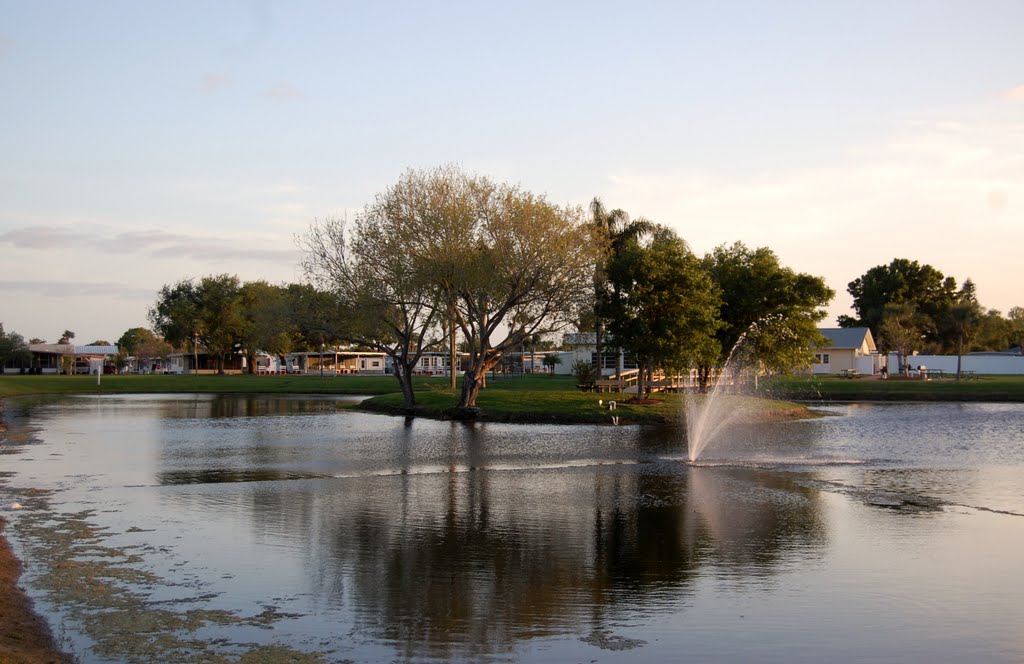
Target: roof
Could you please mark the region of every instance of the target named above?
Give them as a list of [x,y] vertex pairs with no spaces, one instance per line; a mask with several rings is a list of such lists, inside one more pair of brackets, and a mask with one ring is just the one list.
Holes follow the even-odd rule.
[[853,327],[849,328],[819,328],[819,332],[829,339],[829,347],[839,349],[860,349],[866,342],[869,350],[874,352],[875,348],[875,344],[869,328],[865,327]]
[[36,353],[57,354],[74,354],[76,348],[71,344],[29,344],[29,350]]
[[565,343],[574,346],[592,346],[597,344],[597,337],[596,333],[590,332],[579,332],[575,333],[566,333],[563,338]]
[[86,345],[82,346],[75,346],[74,351],[76,355],[115,355],[119,352],[117,346],[113,345]]

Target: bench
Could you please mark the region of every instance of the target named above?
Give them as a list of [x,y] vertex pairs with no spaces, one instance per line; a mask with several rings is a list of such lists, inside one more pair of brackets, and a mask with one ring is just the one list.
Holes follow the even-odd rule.
[[595,382],[595,390],[598,392],[621,392],[631,385],[628,381],[610,379],[600,379]]

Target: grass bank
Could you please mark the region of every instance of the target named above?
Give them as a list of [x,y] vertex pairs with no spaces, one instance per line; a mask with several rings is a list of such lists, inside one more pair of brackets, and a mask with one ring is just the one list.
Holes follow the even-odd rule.
[[926,380],[895,377],[885,380],[869,377],[850,379],[829,375],[775,377],[764,385],[764,393],[774,398],[804,401],[936,401],[959,402],[1024,402],[1024,376],[984,375],[968,380],[957,381],[949,378]]
[[[0,397],[45,394],[115,394],[138,393],[201,393],[374,395],[396,392],[397,384],[393,376],[369,376],[349,375],[320,377],[316,375],[261,376],[243,374],[237,375],[103,375],[98,386],[95,376],[21,375],[0,376]],[[446,378],[417,377],[416,387],[421,390],[432,384],[447,384]]]
[[[0,376],[0,397],[53,394],[203,393],[226,394],[326,394],[371,396],[359,406],[366,410],[391,414],[405,414],[404,404],[392,376],[320,376],[182,375],[103,376],[98,386],[95,376],[20,376]],[[631,404],[627,395],[584,393],[575,388],[575,379],[569,376],[529,375],[514,377],[493,377],[479,396],[480,419],[486,421],[533,423],[611,423],[614,414],[621,424],[674,422],[681,420],[683,399],[680,395],[658,395],[648,404]],[[458,402],[458,392],[450,389],[447,377],[416,377],[414,384],[417,401],[416,416],[444,419]],[[759,419],[770,420],[810,416],[805,407],[796,404],[762,400],[755,410]],[[607,408],[610,400],[618,402],[614,413]]]
[[[676,394],[658,394],[646,404],[631,403],[629,395],[581,392],[575,388],[575,381],[572,377],[550,376],[528,376],[514,378],[491,380],[487,389],[481,391],[478,398],[479,419],[483,421],[526,423],[565,423],[610,424],[616,416],[619,424],[654,424],[680,422],[683,418],[684,396]],[[415,415],[438,419],[449,417],[458,400],[458,393],[443,385],[428,385],[416,395]],[[812,414],[801,404],[765,399],[733,397],[745,400],[758,421],[768,421],[808,417]],[[400,394],[386,394],[365,400],[360,407],[366,410],[394,414],[405,414],[404,405]],[[609,409],[609,401],[615,401],[615,411]]]

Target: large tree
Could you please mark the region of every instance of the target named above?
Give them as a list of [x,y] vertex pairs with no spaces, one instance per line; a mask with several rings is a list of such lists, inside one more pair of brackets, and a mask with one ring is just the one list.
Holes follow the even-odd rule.
[[969,347],[971,340],[978,330],[982,321],[984,314],[975,297],[973,281],[967,279],[958,293],[955,302],[945,310],[939,322],[940,330],[945,337],[955,339],[956,343],[957,364],[956,379],[961,380],[962,359],[965,349]]
[[955,279],[945,276],[932,266],[905,259],[894,259],[890,264],[873,267],[864,274],[848,284],[848,292],[853,298],[853,307],[857,317],[841,316],[839,322],[842,327],[868,326],[877,337],[886,305],[908,303],[914,306],[921,317],[923,334],[928,341],[941,344],[938,324],[944,313],[955,301],[957,287]]
[[[638,240],[654,230],[654,224],[643,218],[631,220],[626,212],[621,209],[607,210],[600,199],[596,197],[591,201],[590,208],[594,251],[594,298],[592,323],[595,334],[595,340],[598,374],[601,375],[604,363],[605,331],[606,323],[601,313],[602,301],[607,297],[610,287],[608,273],[608,263],[634,240]],[[588,328],[578,327],[581,331]]]
[[191,343],[195,354],[200,344],[215,360],[218,374],[224,374],[224,362],[240,344],[245,324],[239,280],[234,275],[222,274],[203,277],[197,282],[190,280],[183,280],[173,285],[165,285],[158,294],[157,302],[149,312],[149,317],[155,330],[169,342],[177,346],[187,346]]
[[[720,316],[723,323],[717,334],[721,353],[717,359],[717,365],[724,365],[742,337],[745,341],[743,350],[759,369],[770,373],[783,372],[811,364],[811,347],[825,343],[816,326],[826,315],[825,308],[835,294],[820,277],[794,271],[781,265],[775,253],[767,248],[750,249],[740,241],[730,246],[721,245],[703,258],[703,265],[721,292],[722,304]],[[701,369],[702,383],[706,381],[710,368],[704,365]]]
[[970,347],[970,351],[1005,351],[1013,345],[1013,322],[1007,318],[1003,317],[999,310],[990,309],[984,313]]
[[24,340],[23,336],[15,332],[5,333],[2,323],[0,323],[0,373],[3,373],[3,367],[9,362],[16,364],[22,369],[31,362],[32,356],[28,345]]
[[135,355],[138,347],[142,344],[156,337],[156,336],[150,329],[142,327],[134,327],[128,329],[121,335],[116,344],[120,350],[125,352],[128,356]]
[[1008,313],[1008,318],[1011,324],[1011,331],[1012,343],[1016,344],[1021,355],[1024,355],[1024,307],[1012,307]]
[[401,218],[405,241],[401,265],[412,274],[423,277],[432,290],[438,317],[447,317],[461,331],[469,357],[458,404],[459,410],[474,407],[487,372],[499,363],[505,353],[519,348],[526,338],[562,329],[577,317],[579,309],[587,301],[593,269],[592,252],[580,210],[559,208],[540,196],[449,166],[425,171],[409,171],[403,178],[390,215]]
[[602,295],[600,315],[608,321],[608,329],[618,345],[634,354],[639,365],[638,396],[645,397],[650,391],[650,378],[654,370],[662,369],[671,372],[709,361],[718,355],[719,347],[714,335],[718,325],[718,290],[684,241],[669,229],[657,226],[647,243],[634,238],[625,242],[607,264],[609,288]]
[[196,352],[200,333],[200,321],[198,312],[200,305],[197,286],[192,279],[183,279],[174,284],[164,285],[158,293],[156,303],[148,312],[148,317],[157,333],[174,346],[178,348],[189,348]]
[[347,325],[342,335],[345,340],[385,353],[390,359],[407,408],[414,408],[415,402],[412,381],[415,366],[422,354],[438,343],[437,322],[441,307],[441,296],[429,269],[430,262],[412,251],[424,220],[444,215],[445,201],[442,195],[432,196],[432,182],[421,173],[409,171],[394,185],[381,194],[357,216],[351,229],[343,218],[316,221],[298,241],[305,252],[303,267],[308,278],[321,288],[336,293]]
[[346,324],[344,313],[336,293],[317,289],[310,284],[293,284],[287,284],[285,295],[288,303],[288,310],[290,334],[295,347],[307,350],[317,350],[326,345],[335,346],[344,339]]
[[578,309],[587,302],[592,272],[592,252],[579,211],[555,206],[542,197],[513,186],[494,183],[485,178],[474,178],[471,187],[474,199],[472,223],[466,231],[464,244],[455,255],[457,270],[450,275],[456,297],[457,321],[469,346],[469,366],[464,377],[459,408],[474,407],[487,372],[499,362],[504,354],[520,346],[525,339],[563,329],[576,319]]
[[887,304],[883,311],[883,316],[879,324],[878,339],[879,348],[885,356],[890,352],[897,352],[899,367],[909,375],[908,357],[915,351],[920,349],[922,342],[922,327],[925,321],[913,303],[909,302]]
[[248,373],[256,373],[257,354],[261,351],[281,357],[290,352],[294,345],[289,303],[286,288],[261,280],[242,284],[240,288],[241,305],[244,321],[239,339],[247,358]]

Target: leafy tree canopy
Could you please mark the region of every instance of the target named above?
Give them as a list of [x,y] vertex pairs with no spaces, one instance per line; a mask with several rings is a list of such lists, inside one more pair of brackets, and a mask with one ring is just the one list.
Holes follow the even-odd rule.
[[1018,347],[1020,354],[1024,355],[1024,307],[1012,307],[1008,313],[1008,319],[1010,323],[1010,334],[1012,343]]
[[716,336],[721,348],[720,362],[724,362],[741,337],[746,334],[750,353],[758,359],[764,369],[779,372],[807,365],[810,361],[810,348],[823,341],[816,325],[826,316],[825,308],[835,294],[822,278],[794,271],[781,265],[775,253],[767,248],[750,249],[740,241],[730,246],[721,245],[703,258],[703,265],[721,292],[722,304],[720,316],[723,323]]
[[31,353],[27,344],[21,335],[13,331],[9,333],[5,333],[2,322],[0,325],[0,369],[8,362],[24,366],[28,364],[31,360]]
[[156,338],[155,334],[147,328],[141,327],[133,327],[125,331],[117,341],[117,345],[120,350],[124,351],[130,356],[135,355],[139,346],[143,343]]
[[719,292],[707,273],[682,239],[667,227],[657,227],[646,244],[632,238],[608,262],[607,271],[610,287],[602,299],[601,314],[608,322],[608,329],[620,347],[634,353],[644,370],[663,369],[669,371],[710,361],[720,353],[715,333],[718,326]]
[[908,303],[914,306],[922,317],[922,331],[926,338],[933,341],[937,340],[938,334],[937,324],[943,313],[954,302],[957,292],[956,280],[945,276],[932,266],[905,259],[894,259],[890,264],[873,267],[849,284],[847,290],[853,298],[853,308],[858,317],[840,316],[840,325],[844,327],[868,326],[874,335],[878,336],[886,305]]
[[246,324],[239,281],[235,275],[222,274],[203,277],[198,282],[191,280],[183,280],[173,285],[165,285],[161,290],[154,308],[150,310],[149,316],[155,330],[169,342],[178,346],[187,346],[192,340],[203,346],[216,360],[219,374],[224,371],[224,359],[231,354],[240,343]]

